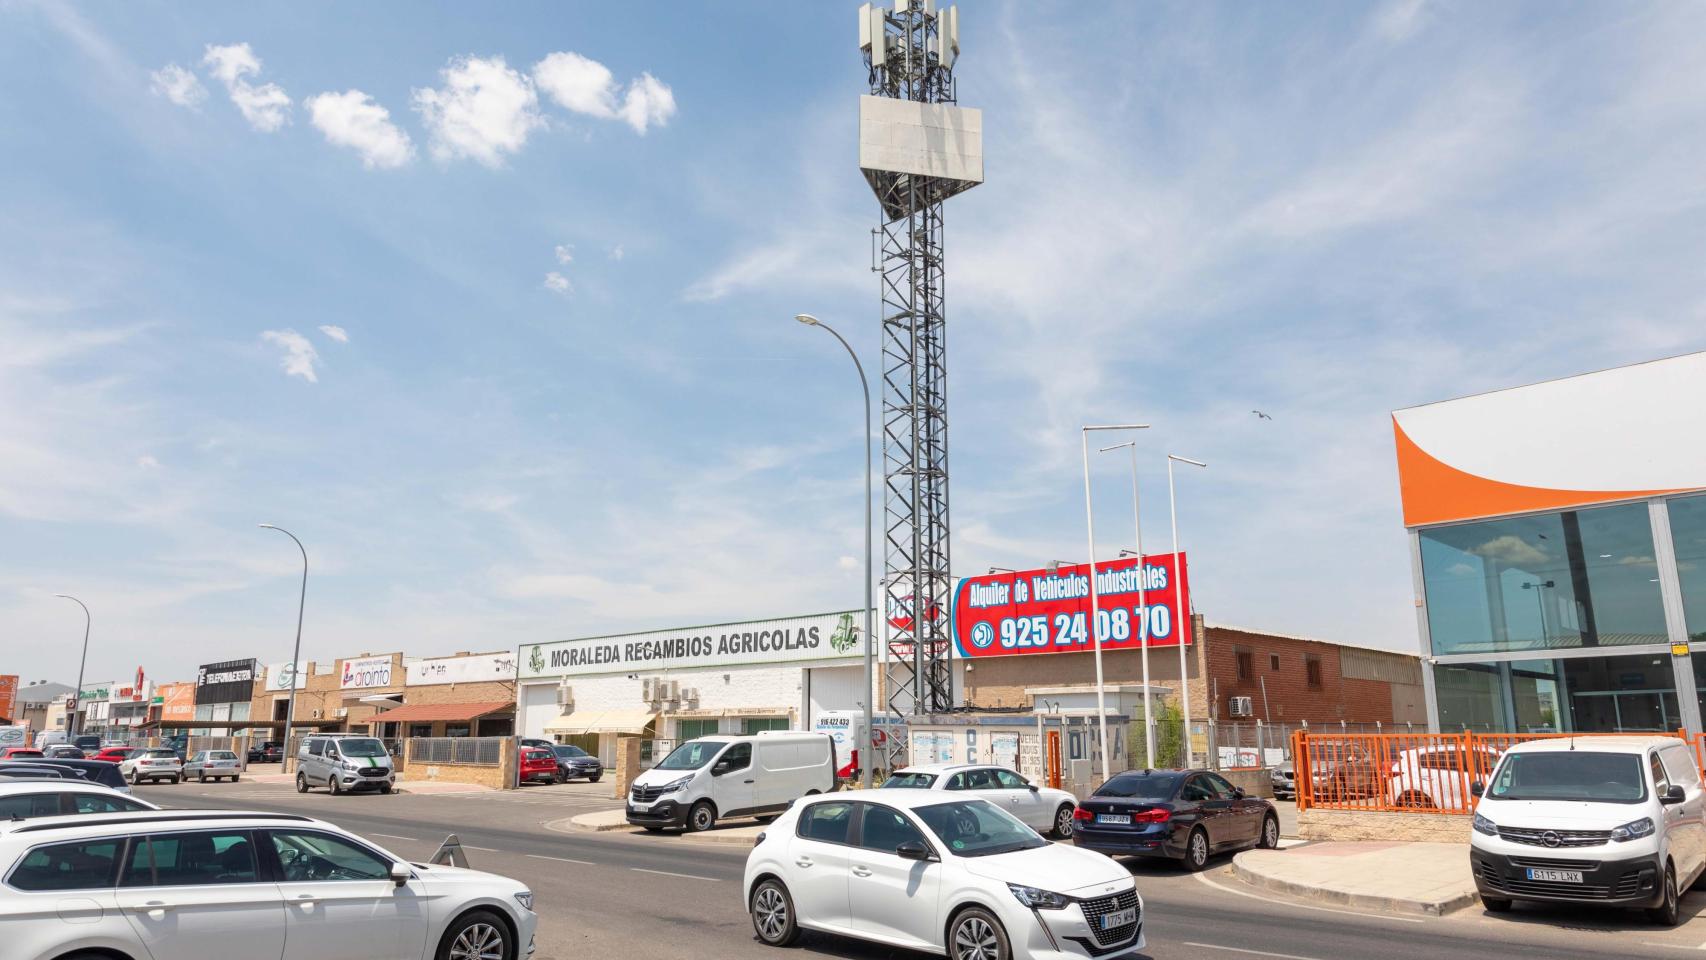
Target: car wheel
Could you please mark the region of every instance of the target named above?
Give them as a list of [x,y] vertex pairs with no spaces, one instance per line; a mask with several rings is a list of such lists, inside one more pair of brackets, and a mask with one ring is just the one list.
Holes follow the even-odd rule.
[[139,786],[142,781],[139,774],[134,769],[130,776],[130,781],[133,786]]
[[1056,811],[1053,822],[1053,835],[1059,839],[1066,840],[1072,837],[1074,826],[1074,806],[1070,804],[1062,804]]
[[199,773],[198,776],[198,782],[204,784],[206,783],[207,779],[205,773]]
[[1183,860],[1183,864],[1187,870],[1194,872],[1200,871],[1206,868],[1209,857],[1209,845],[1206,834],[1202,829],[1198,828],[1192,831],[1187,839],[1186,850]]
[[1412,791],[1401,796],[1398,805],[1406,808],[1420,810],[1430,810],[1435,809],[1435,805],[1426,794]]
[[590,783],[597,783],[601,778],[601,774],[596,774],[587,776],[587,781]]
[[1264,817],[1258,843],[1258,847],[1262,849],[1278,849],[1280,838],[1280,830],[1277,816],[1270,814]]
[[389,795],[393,793],[394,787],[389,784],[382,784],[379,789],[382,795]]
[[231,778],[232,782],[235,783],[239,782],[240,777],[237,775],[233,775]]
[[514,960],[515,954],[507,928],[497,915],[485,910],[475,910],[454,921],[446,933],[436,954],[436,960]]
[[299,772],[295,778],[296,788],[298,793],[306,793],[309,789],[305,776]]
[[334,795],[338,795],[342,792],[336,775],[328,777],[327,787],[330,794]]
[[704,832],[714,827],[717,819],[715,810],[709,801],[698,801],[690,810],[686,821],[687,829],[691,832]]
[[1482,903],[1484,907],[1488,912],[1497,913],[1502,913],[1511,911],[1513,903],[1510,899],[1482,897]]
[[175,775],[171,778],[171,782],[175,785],[181,783],[183,779],[182,775]]
[[998,920],[993,914],[981,907],[971,907],[958,915],[950,926],[948,939],[949,953],[952,960],[1011,960],[1011,949],[1005,933]]
[[750,911],[755,931],[759,939],[768,945],[779,947],[788,946],[798,939],[799,931],[791,898],[781,882],[774,879],[767,879],[758,885],[751,898]]
[[1649,921],[1664,927],[1675,927],[1680,921],[1680,908],[1677,884],[1674,867],[1667,864],[1664,879],[1663,901],[1660,906],[1647,910]]

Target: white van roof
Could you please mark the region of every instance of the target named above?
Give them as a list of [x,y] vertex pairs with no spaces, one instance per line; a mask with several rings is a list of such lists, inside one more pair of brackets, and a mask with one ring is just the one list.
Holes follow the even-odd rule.
[[1512,752],[1534,753],[1539,752],[1565,752],[1577,750],[1605,753],[1621,753],[1640,754],[1649,749],[1676,746],[1689,747],[1688,741],[1670,735],[1594,735],[1575,737],[1555,737],[1518,743],[1508,749]]

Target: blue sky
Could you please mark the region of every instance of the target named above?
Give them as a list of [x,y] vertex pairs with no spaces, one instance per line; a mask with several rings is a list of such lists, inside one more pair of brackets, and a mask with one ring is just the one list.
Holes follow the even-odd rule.
[[[586,634],[856,606],[860,593],[858,388],[839,346],[790,318],[816,312],[874,359],[878,290],[867,268],[875,208],[854,163],[855,101],[863,86],[851,3],[787,4],[747,17],[725,4],[507,4],[499,12],[446,5],[0,3],[0,625],[5,673],[74,679],[80,612],[52,593],[77,593],[95,612],[89,677],[191,677],[196,663],[232,657],[286,660],[294,624],[298,555],[261,521],[292,528],[313,554],[303,655],[322,660],[369,650],[435,655]],[[960,99],[985,111],[987,183],[950,203],[948,232],[954,560],[960,574],[1083,558],[1077,425],[1139,419],[1149,549],[1166,544],[1165,452],[1211,463],[1183,477],[1180,516],[1199,608],[1215,621],[1402,649],[1417,642],[1387,412],[1421,402],[1706,347],[1706,69],[1696,50],[1706,22],[1701,5],[1406,2],[1383,4],[963,4]],[[1099,546],[1130,546],[1129,460],[1105,455],[1095,464]]]

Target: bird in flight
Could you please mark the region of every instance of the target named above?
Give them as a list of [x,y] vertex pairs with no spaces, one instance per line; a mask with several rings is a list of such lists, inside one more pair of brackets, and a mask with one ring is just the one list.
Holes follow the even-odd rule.
[[1256,415],[1259,419],[1268,420],[1274,419],[1270,415],[1258,410],[1252,410],[1251,412]]

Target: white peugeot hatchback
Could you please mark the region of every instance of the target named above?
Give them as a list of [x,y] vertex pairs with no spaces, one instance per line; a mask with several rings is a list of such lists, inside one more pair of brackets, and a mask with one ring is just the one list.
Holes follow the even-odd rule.
[[531,892],[517,881],[477,871],[407,862],[332,824],[302,816],[210,811],[151,811],[33,819],[0,834],[0,930],[5,930],[7,960],[173,960],[214,956],[227,960],[518,960],[532,953],[535,922]]
[[1143,905],[1130,872],[1103,854],[1045,841],[1030,827],[989,801],[930,790],[863,790],[801,799],[763,833],[749,857],[744,882],[745,902],[760,940],[775,947],[790,944],[804,928],[945,955],[957,960],[1058,960],[1122,956],[1143,948]]

